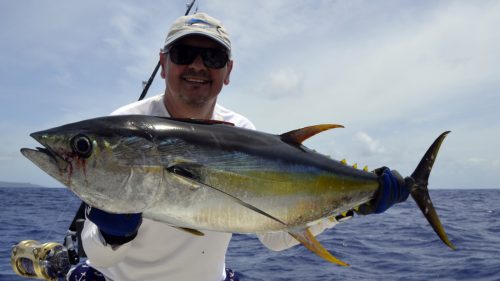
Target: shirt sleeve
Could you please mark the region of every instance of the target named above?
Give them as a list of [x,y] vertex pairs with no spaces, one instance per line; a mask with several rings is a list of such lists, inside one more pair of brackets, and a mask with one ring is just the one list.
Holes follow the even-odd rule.
[[88,263],[97,267],[109,267],[114,265],[121,261],[125,257],[127,252],[130,247],[130,242],[117,246],[113,246],[106,243],[99,230],[97,226],[93,222],[86,218],[84,225],[81,235],[82,242],[85,252],[88,257]]
[[[283,232],[262,233],[257,235],[258,238],[264,246],[274,251],[281,251],[292,247],[301,243],[291,236],[288,232],[282,231]],[[333,216],[328,218],[324,219],[313,225],[309,227],[312,234],[316,236],[320,234],[324,231],[333,227],[339,223]]]

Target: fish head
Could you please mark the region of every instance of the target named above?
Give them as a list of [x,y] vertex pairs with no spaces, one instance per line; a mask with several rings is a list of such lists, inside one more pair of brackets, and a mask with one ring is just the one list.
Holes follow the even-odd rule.
[[158,191],[162,178],[163,168],[155,164],[155,158],[147,155],[154,155],[154,146],[148,138],[134,133],[134,131],[118,124],[112,124],[115,119],[107,117],[87,120],[33,133],[30,135],[43,146],[35,149],[22,148],[21,153],[41,169],[67,187],[89,205],[113,213],[140,213],[150,205]]

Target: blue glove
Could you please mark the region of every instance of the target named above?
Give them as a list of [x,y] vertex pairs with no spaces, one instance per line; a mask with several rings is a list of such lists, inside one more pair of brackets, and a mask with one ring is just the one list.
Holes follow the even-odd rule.
[[93,222],[99,229],[108,244],[123,244],[134,239],[142,222],[142,213],[120,214],[113,214],[93,207],[87,206],[86,213],[87,218]]
[[375,199],[365,204],[360,205],[359,209],[357,212],[364,215],[371,214],[376,214],[384,212],[395,204],[397,203],[406,201],[410,193],[409,189],[405,185],[404,180],[398,172],[394,170],[392,171],[386,167],[382,167],[374,171],[379,177],[380,187]]

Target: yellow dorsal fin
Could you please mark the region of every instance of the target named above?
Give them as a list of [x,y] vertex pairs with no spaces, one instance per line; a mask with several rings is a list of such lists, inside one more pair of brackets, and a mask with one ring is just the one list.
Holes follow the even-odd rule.
[[300,145],[304,141],[309,138],[319,133],[330,129],[337,128],[343,128],[343,125],[331,124],[322,124],[320,125],[316,125],[302,128],[285,133],[280,136],[282,140],[290,144],[296,145]]
[[338,259],[329,253],[312,234],[308,228],[296,231],[289,231],[289,234],[296,239],[309,250],[328,261],[342,266],[348,266],[350,265]]

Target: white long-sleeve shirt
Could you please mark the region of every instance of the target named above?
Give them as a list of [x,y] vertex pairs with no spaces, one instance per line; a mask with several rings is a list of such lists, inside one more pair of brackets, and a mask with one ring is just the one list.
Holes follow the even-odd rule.
[[[108,280],[121,281],[133,281],[196,280],[219,281],[225,279],[225,256],[232,234],[230,233],[203,231],[204,236],[197,236],[177,229],[163,223],[144,218],[135,238],[131,241],[119,246],[107,245],[96,225],[89,220],[85,221],[82,233],[82,242],[88,258],[87,263],[104,274]],[[124,106],[113,112],[112,115],[136,114],[170,117],[163,103],[163,95],[159,95]],[[267,247],[273,250],[284,250],[300,243],[284,231],[277,233],[257,234],[259,240]],[[236,126],[251,129],[255,129],[254,125],[246,118],[217,104],[215,107],[212,119],[232,123]],[[325,220],[311,227],[312,234],[316,235],[333,226],[338,222],[332,220]]]

